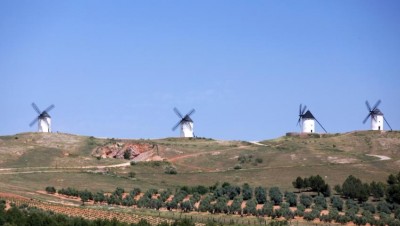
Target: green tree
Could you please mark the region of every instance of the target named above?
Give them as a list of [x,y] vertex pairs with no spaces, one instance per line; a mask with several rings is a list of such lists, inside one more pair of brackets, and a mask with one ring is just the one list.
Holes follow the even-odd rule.
[[82,204],[83,206],[89,199],[93,199],[92,193],[89,191],[85,189],[85,190],[80,192],[79,197],[81,198]]
[[311,206],[312,202],[313,201],[311,196],[304,194],[303,193],[300,197],[300,203],[306,207],[307,208],[309,208]]
[[367,184],[363,184],[361,180],[351,175],[344,181],[344,182],[342,186],[342,192],[345,197],[352,199],[357,199],[361,202],[365,201],[368,199],[369,195],[369,185]]
[[279,188],[277,187],[272,187],[271,189],[270,187],[269,194],[270,199],[275,205],[279,205],[282,201],[282,194]]
[[285,194],[286,202],[292,207],[297,206],[297,195],[292,192],[286,192]]
[[317,176],[311,176],[309,179],[310,186],[312,190],[318,193],[318,195],[321,195],[319,194],[327,189],[327,186],[325,182],[321,176],[319,175],[315,175]]
[[102,202],[106,200],[106,198],[104,194],[104,192],[100,191],[96,193],[93,195],[93,198],[94,202]]
[[228,201],[226,197],[222,196],[223,197],[219,197],[216,202],[214,206],[214,209],[216,213],[222,213],[227,212],[227,203]]
[[249,200],[246,202],[246,206],[243,211],[245,214],[249,214],[254,215],[256,214],[256,205],[257,205],[256,201],[252,200]]
[[387,201],[391,203],[395,203],[400,204],[400,171],[397,175],[391,174],[389,176],[387,182],[388,184],[386,193],[387,197]]
[[241,207],[243,200],[242,196],[238,196],[234,198],[230,208],[230,212],[233,213],[241,213]]
[[260,186],[255,188],[255,197],[258,204],[263,204],[267,201],[266,192],[265,188],[264,188]]
[[122,205],[125,206],[130,206],[134,205],[134,201],[132,197],[133,196],[127,195],[122,201]]
[[252,191],[253,193],[252,189],[249,184],[245,183],[244,185],[243,183],[242,190],[242,194],[243,200],[248,200],[252,198]]
[[336,196],[334,196],[331,198],[332,206],[332,207],[338,210],[338,211],[342,211],[343,209],[343,200],[340,198]]
[[370,191],[372,196],[373,196],[375,200],[380,200],[383,196],[384,198],[385,192],[385,185],[381,182],[376,182],[374,181],[370,183]]
[[314,201],[315,205],[321,207],[323,209],[327,209],[327,205],[325,197],[321,195],[317,196],[314,199]]
[[293,187],[299,190],[300,193],[301,191],[301,189],[304,188],[304,180],[299,176],[298,176],[295,181],[292,182]]

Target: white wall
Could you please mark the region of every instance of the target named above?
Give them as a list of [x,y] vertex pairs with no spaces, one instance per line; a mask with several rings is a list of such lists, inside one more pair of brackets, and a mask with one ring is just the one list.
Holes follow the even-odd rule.
[[193,123],[191,122],[183,122],[185,123],[181,123],[181,137],[193,137]]
[[304,118],[302,120],[302,132],[305,133],[313,133],[317,132],[315,130],[315,121],[314,119]]
[[375,121],[373,117],[371,117],[371,130],[381,130],[385,129],[383,127],[384,122],[383,124],[384,118],[383,120],[383,115],[376,115],[376,119]]
[[51,118],[47,117],[39,119],[38,124],[38,132],[51,132]]

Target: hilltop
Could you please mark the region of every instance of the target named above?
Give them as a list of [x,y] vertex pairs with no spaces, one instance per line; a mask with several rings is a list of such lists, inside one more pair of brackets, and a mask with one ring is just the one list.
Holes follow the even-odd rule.
[[[210,185],[224,181],[236,184],[248,183],[256,186],[260,185],[266,187],[277,186],[292,191],[291,183],[298,175],[303,177],[319,174],[332,186],[341,183],[350,173],[366,181],[384,181],[390,173],[396,173],[400,167],[400,132],[356,131],[351,133],[296,136],[285,136],[275,139],[254,143],[243,141],[222,141],[210,139],[178,138],[170,138],[151,140],[107,139],[58,133],[26,133],[0,137],[0,190],[7,191],[13,190],[17,193],[30,193],[43,190],[45,186],[65,187],[69,186],[84,189],[111,191],[117,186],[129,189],[133,187],[150,188],[174,188],[185,185]],[[126,159],[107,158],[94,152],[105,147],[129,147],[133,154]],[[166,174],[168,169],[174,169],[178,174]],[[138,151],[137,147],[147,147]]]

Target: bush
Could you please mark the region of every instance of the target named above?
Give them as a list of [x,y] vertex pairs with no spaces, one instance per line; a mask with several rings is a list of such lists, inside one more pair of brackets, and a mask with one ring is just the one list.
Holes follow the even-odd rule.
[[164,173],[165,172],[166,174],[170,174],[173,175],[177,174],[177,171],[175,167],[171,166],[166,166],[165,169]]
[[304,213],[304,219],[308,221],[312,221],[320,216],[320,212],[314,209],[310,212],[308,212]]
[[312,197],[308,195],[302,194],[300,197],[300,203],[306,207],[307,208],[309,208],[311,206],[312,202]]
[[380,201],[377,205],[377,210],[380,212],[382,212],[387,214],[391,214],[391,205],[390,205],[386,202],[381,201],[381,203]]
[[245,183],[246,184],[243,184],[242,188],[242,192],[243,200],[248,200],[252,198],[252,193],[253,193],[252,189],[249,184]]
[[370,212],[371,213],[375,213],[376,211],[375,206],[373,204],[369,203],[363,203],[361,207],[366,211]]
[[323,209],[327,209],[327,205],[325,197],[321,195],[320,195],[316,197],[315,196],[314,202],[316,206],[320,206]]
[[236,164],[234,167],[235,171],[236,170],[242,169],[242,165],[240,164]]
[[282,194],[279,188],[277,187],[272,187],[269,191],[270,200],[276,205],[279,205],[282,201]]
[[255,197],[257,201],[258,204],[264,204],[267,200],[266,196],[266,192],[265,188],[261,187],[256,187],[255,190]]
[[52,186],[49,186],[45,188],[45,191],[50,194],[52,194],[56,193],[56,189]]
[[290,206],[292,207],[297,206],[297,195],[292,192],[286,192],[285,195],[286,201],[289,205]]
[[241,196],[236,196],[238,197],[235,197],[230,207],[230,212],[233,213],[240,213],[241,211],[241,206],[243,199]]
[[256,207],[257,203],[253,200],[249,200],[246,202],[246,206],[243,210],[244,214],[248,214],[255,215],[256,213]]
[[343,200],[340,198],[336,196],[334,196],[331,198],[332,206],[332,207],[338,210],[338,211],[342,211],[343,209]]

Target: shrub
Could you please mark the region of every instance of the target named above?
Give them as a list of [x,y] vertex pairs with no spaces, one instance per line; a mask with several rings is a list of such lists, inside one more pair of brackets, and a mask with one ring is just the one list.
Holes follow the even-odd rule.
[[52,186],[49,186],[45,188],[45,191],[50,194],[52,194],[56,193],[56,189]]
[[234,167],[235,171],[236,170],[242,169],[242,165],[240,164],[236,164]]
[[242,192],[243,200],[248,200],[252,198],[252,191],[253,193],[252,189],[249,184],[245,183],[246,184],[243,184],[242,188]]
[[279,188],[277,187],[272,187],[269,191],[270,200],[275,204],[278,205],[282,202],[282,194]]
[[309,208],[311,206],[312,202],[312,197],[308,195],[302,194],[300,197],[300,203],[306,207],[307,208]]
[[359,207],[357,203],[353,200],[352,199],[348,199],[347,201],[346,199],[346,205],[347,209],[352,209],[357,210],[354,212],[358,212],[359,211]]
[[233,213],[240,213],[241,211],[241,206],[243,199],[241,196],[238,196],[234,198],[232,203],[230,207],[230,212]]
[[336,196],[334,196],[331,198],[332,206],[332,207],[338,210],[338,211],[342,211],[343,209],[343,200],[340,198]]
[[371,213],[375,213],[376,211],[375,206],[373,204],[369,203],[363,203],[361,207],[366,211],[370,212]]
[[314,202],[316,206],[320,206],[323,209],[327,209],[327,205],[325,197],[321,195],[320,195],[316,197],[315,196]]
[[264,204],[267,200],[266,196],[266,192],[265,188],[261,187],[256,187],[255,190],[255,197],[257,201],[258,204]]
[[256,201],[252,200],[248,200],[246,203],[246,207],[243,210],[244,213],[247,214],[255,215],[256,213],[256,205],[257,205]]
[[165,172],[166,174],[170,174],[173,175],[177,174],[177,171],[175,167],[171,166],[166,166],[165,169],[164,173]]
[[297,195],[292,192],[286,192],[285,194],[286,202],[292,207],[297,206]]
[[123,155],[124,159],[129,160],[131,156],[131,151],[127,149],[128,150],[125,150]]
[[391,214],[391,208],[390,210],[391,206],[386,202],[382,201],[378,203],[377,205],[377,209],[380,213],[381,212],[388,214]]
[[314,209],[310,212],[308,212],[304,213],[304,219],[308,221],[312,221],[317,218],[319,217],[320,213],[320,212]]

